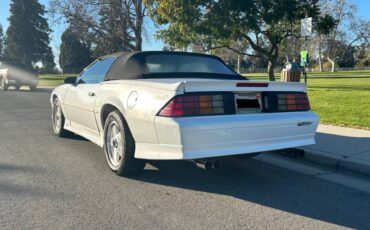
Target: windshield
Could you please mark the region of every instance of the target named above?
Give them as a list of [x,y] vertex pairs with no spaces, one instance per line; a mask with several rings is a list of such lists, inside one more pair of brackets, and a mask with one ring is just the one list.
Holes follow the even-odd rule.
[[177,55],[165,54],[153,54],[147,56],[145,63],[148,74],[157,73],[205,73],[224,74],[235,75],[235,73],[230,69],[221,61],[215,58],[204,56],[187,55],[183,55],[175,54]]

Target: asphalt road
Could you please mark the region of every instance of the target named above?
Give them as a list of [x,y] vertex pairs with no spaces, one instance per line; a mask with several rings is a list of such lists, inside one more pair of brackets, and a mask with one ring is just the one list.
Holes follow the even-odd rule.
[[0,229],[288,229],[328,229],[345,228],[370,229],[370,193],[353,189],[315,177],[272,165],[257,159],[228,159],[221,170],[214,171],[204,171],[185,161],[151,162],[142,173],[130,178],[122,178],[112,174],[106,164],[102,149],[78,136],[64,140],[53,135],[50,119],[49,90],[38,90],[38,92],[0,92]]

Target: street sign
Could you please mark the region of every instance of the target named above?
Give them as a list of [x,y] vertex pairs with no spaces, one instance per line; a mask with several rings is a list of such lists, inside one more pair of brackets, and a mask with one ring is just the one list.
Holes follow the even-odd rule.
[[301,60],[300,62],[300,66],[303,67],[309,62],[309,55],[307,50],[302,50],[300,53]]
[[301,19],[301,35],[302,37],[311,36],[312,32],[312,17],[307,18]]

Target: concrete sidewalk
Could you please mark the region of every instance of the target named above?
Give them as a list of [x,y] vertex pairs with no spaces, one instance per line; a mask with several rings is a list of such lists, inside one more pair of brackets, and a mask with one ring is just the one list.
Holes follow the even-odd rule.
[[305,159],[321,164],[335,167],[338,170],[348,170],[367,175],[370,175],[370,131],[358,129],[348,128],[326,125],[320,125],[317,132],[316,141],[315,145],[308,146],[303,148],[306,152]]

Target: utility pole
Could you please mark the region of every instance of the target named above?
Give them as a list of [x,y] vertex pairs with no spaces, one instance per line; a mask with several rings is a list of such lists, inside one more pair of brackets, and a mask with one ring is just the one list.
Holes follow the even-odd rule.
[[312,17],[307,17],[303,19],[301,19],[301,37],[304,37],[304,45],[303,49],[300,53],[301,58],[300,65],[303,71],[303,72],[305,79],[304,78],[306,85],[307,83],[307,78],[306,65],[309,61],[309,56],[307,48],[307,37],[312,35]]

